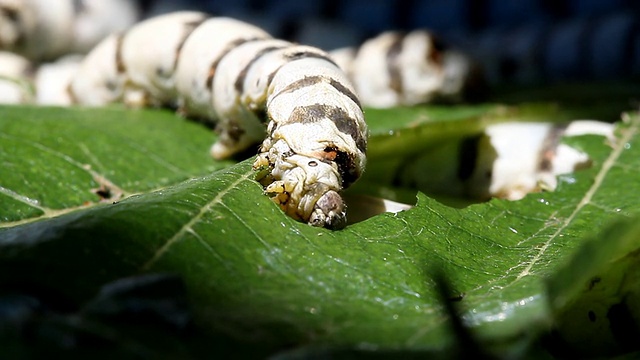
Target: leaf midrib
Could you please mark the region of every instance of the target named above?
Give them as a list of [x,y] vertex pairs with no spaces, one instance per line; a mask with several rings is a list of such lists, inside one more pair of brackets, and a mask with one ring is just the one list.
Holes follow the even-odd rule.
[[586,205],[590,204],[593,197],[603,183],[605,178],[620,157],[625,146],[638,131],[640,120],[638,118],[633,119],[630,128],[622,130],[622,136],[616,142],[612,144],[613,150],[604,162],[594,179],[593,183],[573,211],[562,223],[558,228],[540,248],[531,261],[518,275],[514,281],[518,281],[525,276],[529,275],[532,268],[540,259],[544,253],[555,239],[567,228]]

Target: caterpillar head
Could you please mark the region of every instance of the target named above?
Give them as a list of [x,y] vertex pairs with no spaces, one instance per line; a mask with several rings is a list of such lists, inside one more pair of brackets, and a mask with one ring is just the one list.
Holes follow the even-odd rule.
[[321,227],[325,227],[329,229],[335,230],[344,228],[346,225],[346,206],[341,196],[335,190],[329,190],[322,195],[317,201],[309,218],[308,223],[313,226]]
[[339,171],[335,162],[326,162],[316,158],[293,153],[285,141],[279,139],[269,150],[259,154],[253,168],[267,170],[259,173],[257,178],[265,187],[265,192],[291,217],[307,222],[311,225],[333,229],[338,229],[344,227],[346,223],[346,208],[343,201],[338,192],[342,189]]

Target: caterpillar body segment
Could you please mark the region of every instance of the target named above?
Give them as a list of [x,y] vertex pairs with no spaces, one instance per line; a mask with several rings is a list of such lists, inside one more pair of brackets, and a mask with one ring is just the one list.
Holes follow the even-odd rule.
[[[140,16],[140,11],[135,1],[127,0],[71,0],[75,7],[75,11],[72,52],[86,54],[98,43],[111,33],[120,32],[124,31],[137,22]],[[51,0],[47,1],[50,7]]]
[[276,74],[269,90],[272,94],[267,101],[267,114],[270,121],[267,131],[269,135],[262,144],[263,151],[268,151],[275,141],[285,139],[295,153],[313,157],[326,161],[334,161],[339,164],[343,182],[348,186],[357,179],[364,168],[367,136],[367,129],[358,100],[344,75],[336,66],[324,59],[305,58],[284,65]]
[[479,66],[475,63],[464,53],[460,51],[452,49],[442,52],[443,76],[441,86],[437,92],[436,99],[451,102],[460,102],[468,100],[476,100],[484,95],[481,93],[486,90],[483,76]]
[[259,170],[258,181],[288,215],[316,226],[339,228],[345,225],[345,207],[339,192],[357,180],[364,169],[368,131],[356,92],[345,73],[336,65],[327,53],[319,49],[274,39],[262,29],[230,18],[207,18],[203,13],[181,12],[157,17],[143,22],[127,32],[107,38],[90,53],[69,86],[70,95],[78,104],[101,105],[122,101],[133,106],[164,105],[176,106],[180,114],[215,122],[219,138],[210,151],[216,159],[226,158],[263,141],[254,167]]
[[43,105],[51,105],[68,106],[72,104],[72,99],[68,91],[68,85],[77,72],[83,59],[82,55],[67,55],[54,62],[42,64],[38,69],[35,76],[34,82],[36,93],[36,103]]
[[125,93],[126,75],[122,67],[119,58],[120,47],[122,39],[121,35],[114,34],[109,36],[101,42],[87,55],[74,76],[68,86],[69,95],[73,103],[94,106],[102,106],[117,102],[123,101]]
[[70,84],[70,92],[76,103],[93,106],[102,106],[112,103],[123,102],[132,107],[170,105],[176,102],[175,73],[181,46],[195,26],[203,22],[207,17],[205,13],[186,11],[173,13],[149,19],[140,23],[125,33],[111,35],[98,44],[88,55]]
[[[408,105],[429,101],[442,82],[442,69],[439,51],[435,46],[429,34],[424,32],[413,32],[406,35],[394,31],[380,35],[375,41],[368,42],[363,45],[354,61],[352,72],[355,83],[361,93],[361,98],[367,103],[380,104],[381,107],[389,107],[397,104]],[[381,75],[374,77],[370,76],[374,71]]]
[[33,70],[31,62],[27,59],[19,55],[13,53],[0,51],[0,103],[5,104],[18,104],[30,102],[33,96],[29,87],[29,79]]
[[264,141],[254,167],[267,167],[274,170],[260,181],[268,184],[266,191],[275,194],[274,198],[286,212],[295,218],[306,219],[311,225],[339,228],[345,225],[345,207],[338,193],[342,188],[346,188],[360,176],[365,167],[367,130],[360,105],[345,75],[331,60],[314,55],[284,64],[275,74],[268,91],[267,114],[270,121],[267,128],[268,136]]
[[199,25],[182,45],[180,58],[178,59],[175,77],[179,104],[181,112],[190,116],[213,119],[217,119],[218,117],[212,103],[215,96],[212,92],[213,82],[217,74],[222,72],[216,69],[223,58],[240,45],[247,42],[271,39],[270,35],[258,27],[230,18],[212,18]]
[[69,40],[73,32],[74,7],[72,1],[62,1],[51,7],[51,2],[46,0],[1,0],[0,5],[0,22],[1,26],[0,31],[0,47],[6,50],[18,53],[30,59],[43,59],[56,57],[66,51]]
[[81,55],[69,55],[61,58],[55,62],[42,64],[37,66],[24,57],[13,53],[0,51],[0,104],[19,104],[34,103],[42,105],[69,105],[71,100],[67,91],[67,85],[77,70],[82,59]]
[[35,61],[51,60],[69,53],[84,53],[112,32],[121,31],[132,25],[138,18],[138,9],[136,3],[128,0],[0,0],[0,49],[15,52]]
[[[219,139],[211,150],[213,158],[224,158],[244,149],[254,143],[258,143],[265,138],[265,123],[269,118],[267,107],[272,109],[282,108],[268,105],[269,100],[273,94],[273,84],[282,83],[282,79],[275,80],[276,75],[290,70],[284,66],[293,61],[303,61],[305,57],[326,59],[322,66],[330,66],[325,61],[330,61],[326,53],[316,48],[300,45],[296,45],[285,41],[272,39],[259,40],[244,43],[233,50],[220,62],[218,74],[213,80],[214,90],[213,104],[218,116],[218,127]],[[280,114],[269,117],[275,119],[287,114]]]
[[462,99],[465,91],[479,82],[478,70],[470,58],[454,49],[445,49],[439,41],[427,30],[415,30],[407,33],[395,31],[386,32],[366,41],[358,48],[344,48],[335,50],[330,53],[339,65],[348,73],[354,84],[364,105],[379,108],[386,108],[396,106],[408,106],[431,102],[435,100],[458,101]]
[[247,41],[239,45],[229,52],[217,65],[216,74],[212,80],[213,108],[217,114],[218,122],[216,127],[219,135],[218,141],[212,146],[211,153],[214,158],[226,158],[254,144],[261,142],[266,137],[265,126],[266,116],[267,86],[270,82],[269,75],[283,64],[283,53],[292,47],[291,43],[282,40],[270,39],[260,39],[260,41]]
[[1,75],[8,78],[19,77],[24,77],[29,75],[33,71],[31,62],[24,57],[14,53],[2,51],[0,51],[0,67]]
[[[128,106],[152,106],[173,105],[177,95],[174,73],[178,66],[178,57],[181,52],[181,46],[194,30],[208,18],[207,14],[193,11],[174,12],[163,16],[152,18],[142,22],[128,31],[120,39],[119,52],[115,53],[118,71],[126,73],[125,92],[130,94],[124,99]],[[143,95],[138,97],[132,95],[137,93]]]

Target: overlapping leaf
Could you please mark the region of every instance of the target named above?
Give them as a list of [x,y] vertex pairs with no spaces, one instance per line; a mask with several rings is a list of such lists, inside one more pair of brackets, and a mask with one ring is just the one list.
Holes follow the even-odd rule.
[[[126,124],[113,118],[110,111],[50,110],[71,123],[68,128],[35,117],[47,117],[45,110],[11,110],[12,120],[2,120],[3,153],[14,151],[15,156],[4,155],[3,164],[19,169],[0,180],[3,191],[2,209],[16,202],[23,207],[12,208],[4,218],[12,220],[38,216],[23,210],[41,207],[63,209],[84,204],[102,176],[127,193],[143,192],[118,202],[98,205],[38,221],[10,225],[0,230],[0,284],[31,283],[53,290],[63,298],[78,302],[93,295],[101,284],[125,276],[155,271],[178,273],[184,280],[199,323],[209,328],[278,344],[305,343],[408,349],[440,349],[457,342],[441,300],[443,295],[454,301],[463,320],[481,341],[498,345],[513,344],[537,336],[551,318],[545,282],[578,249],[586,236],[597,236],[601,228],[615,218],[632,216],[640,211],[637,197],[640,175],[638,132],[640,121],[636,115],[620,127],[617,142],[608,145],[601,137],[584,137],[572,142],[592,156],[593,166],[587,171],[561,177],[557,192],[531,195],[519,202],[493,201],[459,210],[450,208],[420,194],[416,208],[396,215],[383,214],[335,232],[313,228],[289,219],[266,197],[254,179],[249,160],[211,174],[180,182],[179,180],[211,171],[211,160],[187,160],[177,152],[188,145],[187,138],[203,139],[185,123],[164,137],[176,137],[181,140],[158,139],[160,131],[147,116],[159,116],[158,127],[169,127],[167,118],[154,112],[114,113],[135,120]],[[17,173],[27,185],[40,174],[54,190],[48,195],[61,201],[58,205],[19,182]],[[436,279],[442,277],[448,282],[452,294],[440,294]],[[193,159],[207,157],[205,140],[193,154]],[[143,141],[161,141],[167,153],[160,153]],[[121,135],[102,135],[96,123]],[[34,162],[44,155],[61,161]],[[86,124],[79,121],[90,113],[97,115]],[[17,119],[24,118],[34,126],[20,126]],[[96,175],[87,170],[86,163],[97,166]],[[84,185],[69,185],[66,175]],[[28,130],[36,125],[48,132]],[[124,158],[113,155],[126,148]],[[134,150],[145,149],[137,159]],[[472,110],[478,113],[486,113],[486,108]]]

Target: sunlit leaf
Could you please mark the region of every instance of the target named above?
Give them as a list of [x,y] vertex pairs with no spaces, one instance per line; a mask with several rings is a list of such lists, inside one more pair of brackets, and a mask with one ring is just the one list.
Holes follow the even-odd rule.
[[[3,169],[13,165],[14,171],[3,171],[1,207],[19,204],[2,215],[7,222],[0,230],[0,284],[7,287],[25,283],[49,290],[70,301],[81,302],[93,296],[103,284],[123,277],[150,272],[177,273],[183,280],[199,326],[246,339],[279,345],[314,344],[327,346],[438,351],[456,345],[460,338],[441,299],[455,302],[456,312],[478,342],[488,349],[514,354],[547,330],[553,317],[546,283],[587,239],[598,235],[603,227],[614,219],[634,216],[639,212],[640,162],[638,131],[640,120],[637,115],[629,116],[619,129],[616,142],[609,144],[602,137],[586,136],[570,140],[573,145],[590,154],[593,165],[590,169],[561,177],[557,192],[533,194],[518,202],[495,200],[461,209],[453,209],[419,193],[416,208],[397,214],[382,214],[337,231],[313,228],[288,218],[262,192],[251,168],[251,159],[218,171],[206,152],[212,137],[208,131],[155,111],[1,109],[9,115],[1,118]],[[100,198],[90,190],[99,186],[93,170],[124,191],[124,199],[96,204]],[[487,106],[456,117],[453,109],[450,118],[476,118],[487,114]],[[439,278],[448,283],[449,294],[440,293]]]

